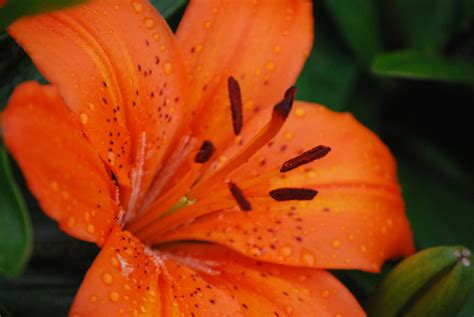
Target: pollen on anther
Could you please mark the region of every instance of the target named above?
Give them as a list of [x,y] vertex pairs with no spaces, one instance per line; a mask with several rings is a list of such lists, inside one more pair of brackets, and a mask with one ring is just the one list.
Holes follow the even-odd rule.
[[202,145],[200,149],[196,155],[194,161],[197,163],[201,163],[199,164],[205,163],[208,161],[214,152],[214,146],[212,142],[205,140]]
[[243,115],[242,100],[240,86],[238,82],[233,76],[228,78],[228,93],[230,101],[232,118],[234,133],[236,135],[240,135],[243,123]]
[[278,201],[303,200],[312,200],[316,196],[318,192],[316,190],[304,188],[280,188],[269,191],[269,194],[272,198]]
[[229,190],[239,206],[242,211],[250,211],[252,208],[250,203],[244,195],[242,191],[236,184],[232,182],[228,182],[228,186]]
[[280,169],[280,172],[283,173],[290,171],[298,167],[312,162],[318,159],[325,157],[331,150],[331,148],[323,145],[319,145],[283,163]]

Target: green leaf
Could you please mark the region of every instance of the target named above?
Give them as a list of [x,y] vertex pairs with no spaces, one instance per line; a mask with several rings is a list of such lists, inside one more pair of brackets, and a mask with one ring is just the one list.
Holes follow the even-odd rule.
[[71,6],[76,5],[85,1],[86,0],[7,0],[6,5],[0,9],[0,30],[4,29],[15,20],[23,16],[31,15],[39,13],[51,11]]
[[460,20],[462,0],[395,0],[395,11],[398,13],[399,23],[404,33],[407,44],[412,48],[433,51],[438,51],[443,47],[457,26]]
[[384,76],[423,80],[440,81],[470,84],[474,84],[474,61],[470,60],[448,59],[440,56],[436,56],[414,51],[397,51],[378,55],[375,59],[372,65],[372,72],[378,75]]
[[0,110],[5,106],[15,86],[20,83],[29,80],[35,80],[44,83],[44,79],[35,67],[32,62],[23,50],[17,45],[13,39],[6,34],[0,37]]
[[0,239],[0,274],[10,277],[16,276],[20,274],[25,266],[30,256],[32,247],[32,232],[30,219],[25,204],[14,180],[11,171],[6,150],[2,144],[0,144]]
[[365,64],[369,64],[373,57],[382,50],[382,44],[380,30],[376,7],[374,0],[325,0],[324,2],[336,23],[339,29],[355,56]]
[[152,0],[151,2],[165,19],[170,17],[180,8],[188,1],[185,0]]
[[345,50],[341,39],[336,36],[332,30],[327,16],[321,11],[315,11],[315,18],[318,22],[315,36],[317,40],[309,58],[300,76],[296,85],[298,89],[297,95],[298,99],[312,102],[320,103],[335,110],[344,110],[347,106],[347,101],[356,83],[358,72],[358,67],[353,57]]
[[474,203],[474,199],[469,189],[472,185],[465,186],[444,177],[427,161],[419,159],[413,149],[411,154],[398,156],[398,162],[400,181],[407,207],[407,213],[415,234],[415,238],[417,246],[424,248],[442,244],[453,244],[462,243],[470,248],[474,248],[474,237],[472,233],[474,222],[472,215],[472,207]]

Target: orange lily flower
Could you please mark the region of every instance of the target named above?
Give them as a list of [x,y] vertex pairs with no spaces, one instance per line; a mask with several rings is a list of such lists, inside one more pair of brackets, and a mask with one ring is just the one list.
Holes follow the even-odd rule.
[[46,213],[69,235],[96,243],[102,250],[87,274],[71,308],[70,316],[234,316],[364,316],[363,310],[345,287],[324,269],[357,269],[377,273],[386,259],[409,255],[414,248],[397,179],[394,159],[380,140],[348,114],[338,114],[318,105],[294,101],[293,85],[311,49],[313,34],[312,6],[310,1],[191,1],[175,36],[148,1],[94,0],[78,7],[19,20],[8,29],[52,85],[44,86],[29,81],[16,89],[3,116],[5,142],[22,169],[31,190]]

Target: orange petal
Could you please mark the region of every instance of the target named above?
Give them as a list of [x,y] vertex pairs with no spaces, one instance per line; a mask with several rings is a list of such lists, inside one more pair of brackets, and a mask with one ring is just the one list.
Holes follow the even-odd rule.
[[23,18],[9,27],[9,32],[28,53],[46,78],[57,85],[68,106],[80,121],[88,139],[106,163],[113,171],[121,185],[137,188],[140,192],[129,193],[132,206],[127,206],[126,201],[122,201],[126,207],[132,207],[149,184],[172,141],[176,131],[183,119],[186,90],[184,67],[172,33],[164,20],[146,0],[123,1],[119,0],[93,0],[83,5],[49,14]]
[[84,316],[148,316],[161,316],[162,293],[159,286],[159,278],[160,272],[154,259],[137,239],[129,233],[121,231],[117,226],[110,235],[98,256],[87,273],[72,306],[69,316],[75,317]]
[[[378,271],[385,260],[410,254],[413,250],[412,234],[404,210],[404,206],[397,181],[395,163],[389,151],[375,135],[347,114],[338,114],[320,106],[298,102],[292,114],[276,138],[252,157],[249,161],[228,177],[241,188],[253,207],[251,212],[240,212],[237,207],[203,217],[190,224],[170,232],[163,240],[192,239],[211,241],[226,245],[243,253],[262,260],[290,265],[339,269],[354,268],[370,271]],[[283,162],[318,145],[330,146],[332,150],[326,157],[281,175],[279,170]],[[278,202],[269,197],[269,191],[281,187],[314,188],[320,192],[313,201]],[[220,191],[229,191],[224,184],[218,184],[208,192],[218,196]],[[227,152],[235,153],[236,145]],[[253,127],[248,127],[247,133],[251,134]]]
[[110,232],[110,228],[118,209],[114,201],[115,188],[103,164],[92,147],[86,142],[81,131],[80,123],[67,109],[56,88],[51,86],[42,86],[32,81],[16,88],[3,115],[4,136],[6,145],[20,166],[32,192],[38,200],[43,210],[51,217],[60,223],[61,228],[72,236],[101,244],[105,236]]
[[211,140],[220,150],[223,143],[233,141],[233,128],[231,110],[227,87],[227,80],[230,75],[239,81],[242,93],[244,130],[247,122],[258,112],[264,112],[270,117],[271,108],[282,98],[284,93],[295,81],[311,49],[313,37],[312,1],[295,1],[291,0],[279,1],[213,1],[191,1],[177,31],[177,39],[181,45],[190,83],[190,105],[195,115],[194,129],[196,134],[205,139]]
[[220,247],[201,244],[177,244],[154,251],[149,251],[134,237],[129,233],[116,229],[88,272],[71,309],[70,316],[118,316],[122,315],[141,316],[222,316],[226,315],[247,316],[283,316],[293,314],[299,316],[333,316],[337,314],[355,316],[364,316],[363,311],[352,296],[331,274],[321,270],[300,269],[261,263],[243,257],[234,252]]
[[[229,249],[213,245],[184,243],[178,243],[159,250],[159,254],[171,260],[166,261],[167,267],[172,268],[171,264],[181,267],[177,276],[169,269],[170,274],[176,282],[175,286],[178,303],[188,304],[188,310],[184,310],[184,315],[209,316],[235,315],[252,316],[339,316],[366,316],[357,302],[344,286],[328,272],[320,270],[297,268],[264,263],[244,257]],[[209,313],[201,309],[204,305],[204,309],[209,309]],[[226,305],[219,309],[215,309],[219,305]],[[196,311],[196,304],[200,306]]]

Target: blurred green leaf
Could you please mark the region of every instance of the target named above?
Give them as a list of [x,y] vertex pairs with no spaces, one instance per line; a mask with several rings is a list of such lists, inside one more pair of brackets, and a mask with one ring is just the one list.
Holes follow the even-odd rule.
[[46,82],[37,70],[30,59],[16,43],[13,39],[6,34],[2,36],[0,36],[0,109],[6,106],[8,99],[16,85],[27,80],[34,80],[42,82]]
[[403,30],[405,39],[409,47],[424,50],[436,51],[441,49],[445,44],[459,23],[461,14],[462,0],[394,0],[395,8],[394,12],[398,12],[399,23]]
[[332,109],[340,111],[346,109],[348,99],[356,84],[358,73],[358,67],[356,61],[344,47],[342,40],[335,35],[331,26],[328,18],[322,10],[315,10],[315,18],[318,22],[318,26],[315,31],[315,45],[307,62],[297,82],[298,91],[297,95],[298,99],[322,104]]
[[474,237],[472,233],[474,222],[472,215],[474,200],[471,190],[450,182],[437,173],[435,168],[427,162],[418,159],[417,154],[413,152],[412,155],[398,156],[399,174],[407,209],[408,216],[413,229],[417,246],[423,248],[444,244],[456,244],[461,242],[471,249],[474,247]]
[[375,59],[372,65],[372,72],[378,75],[414,79],[453,82],[468,84],[474,84],[474,61],[470,60],[454,60],[413,51],[399,51],[378,55]]
[[364,63],[369,64],[373,57],[382,50],[382,46],[380,30],[376,7],[374,0],[325,0],[324,2],[336,23],[346,41],[356,57]]
[[55,10],[70,6],[76,5],[85,1],[86,0],[7,0],[6,5],[0,9],[0,30],[4,30],[10,24],[15,20],[23,16],[31,15],[43,12],[46,12]]
[[21,273],[29,258],[31,253],[32,242],[31,225],[29,216],[24,202],[11,173],[8,157],[6,150],[2,144],[0,144],[0,239],[0,274],[10,277],[16,276]]
[[168,18],[170,17],[180,8],[188,1],[186,0],[151,0],[151,2],[157,9],[163,17]]

